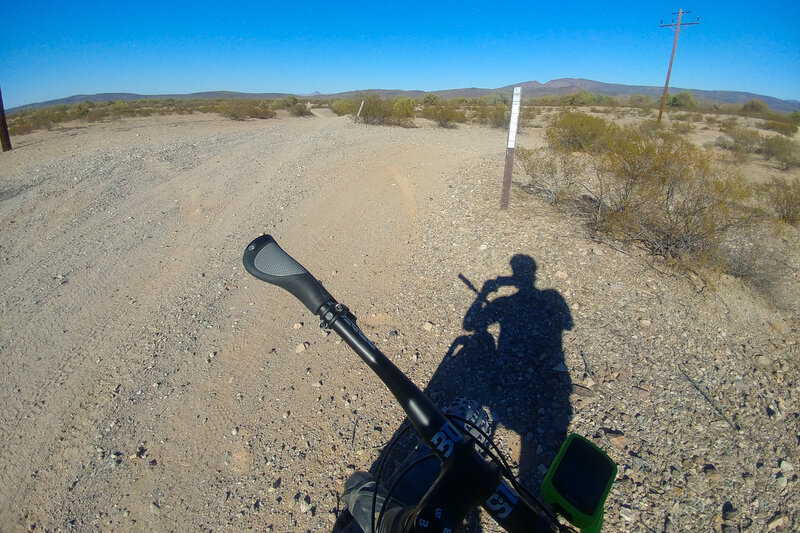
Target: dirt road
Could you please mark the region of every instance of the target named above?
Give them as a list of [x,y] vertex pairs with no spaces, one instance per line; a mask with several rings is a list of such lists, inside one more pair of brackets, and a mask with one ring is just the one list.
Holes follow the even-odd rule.
[[[776,516],[797,517],[788,465],[800,465],[795,437],[782,429],[797,408],[785,382],[796,383],[797,326],[744,289],[731,288],[729,301],[699,295],[681,279],[657,273],[633,256],[587,240],[583,230],[541,205],[524,205],[519,198],[510,214],[497,214],[495,193],[503,159],[505,132],[470,125],[451,130],[368,127],[321,112],[316,118],[237,122],[209,116],[145,118],[28,134],[0,159],[0,380],[0,529],[175,531],[217,530],[322,531],[333,525],[344,479],[356,468],[365,469],[403,418],[389,396],[341,343],[319,331],[313,319],[292,297],[251,278],[241,267],[242,248],[256,235],[268,231],[361,318],[366,330],[418,383],[427,383],[451,341],[462,333],[461,321],[474,296],[455,276],[462,272],[477,284],[507,273],[513,253],[531,253],[539,263],[539,284],[557,288],[570,306],[577,328],[564,338],[565,365],[576,384],[572,428],[605,440],[621,465],[621,483],[607,514],[611,529],[639,531],[667,516],[682,529],[708,531],[728,499],[760,528]],[[748,434],[735,435],[677,371],[686,362],[717,400],[737,410],[737,422]],[[507,435],[499,428],[502,446],[513,454],[534,435]],[[790,487],[772,486],[782,460]],[[708,465],[726,481],[710,477]]]
[[[135,529],[215,528],[231,519],[220,514],[237,487],[229,482],[252,472],[269,470],[271,432],[277,429],[295,437],[302,433],[321,392],[309,386],[307,372],[341,372],[344,387],[352,360],[337,364],[343,349],[321,363],[295,353],[296,344],[319,339],[312,322],[291,299],[244,275],[240,259],[245,243],[262,232],[269,231],[334,289],[346,289],[354,309],[391,294],[406,283],[401,265],[413,254],[420,234],[419,209],[445,188],[443,173],[480,154],[474,145],[450,146],[403,129],[368,129],[344,119],[325,117],[239,123],[201,117],[131,120],[32,136],[4,158],[2,221],[2,316],[3,436],[0,442],[3,530],[14,525],[88,528],[128,525]],[[308,454],[330,443],[295,443]],[[302,319],[308,321],[300,336],[291,326]],[[331,456],[331,472],[344,469]]]

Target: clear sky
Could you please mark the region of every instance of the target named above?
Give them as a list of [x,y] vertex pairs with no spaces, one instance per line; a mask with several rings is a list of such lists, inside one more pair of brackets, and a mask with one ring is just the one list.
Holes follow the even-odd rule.
[[664,83],[674,32],[658,26],[680,8],[693,11],[683,20],[700,18],[700,25],[682,29],[670,86],[700,89],[745,91],[800,101],[800,0],[755,2],[663,1],[607,2],[573,0],[561,2],[401,2],[283,2],[146,0],[136,2],[0,0],[0,83],[6,108],[79,94],[126,92],[146,94],[185,93],[214,90],[307,94],[378,88],[428,91],[468,87],[494,88],[531,80],[543,82],[560,77],[581,77],[605,82],[657,86]]

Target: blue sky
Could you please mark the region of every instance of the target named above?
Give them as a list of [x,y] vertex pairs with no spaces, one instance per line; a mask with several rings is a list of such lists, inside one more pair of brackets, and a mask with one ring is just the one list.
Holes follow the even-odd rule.
[[789,0],[754,4],[732,0],[725,2],[696,1],[683,5],[677,2],[545,2],[422,2],[219,2],[193,1],[87,2],[0,0],[0,83],[6,108],[79,94],[118,92],[157,94],[223,90],[250,92],[329,93],[370,88],[434,90],[469,87],[497,87],[530,80],[543,82],[560,77],[581,77],[604,82],[659,86],[664,83],[674,32],[658,25],[680,7],[691,10],[690,21],[700,15],[701,24],[682,29],[670,86],[744,91],[800,101],[800,0]]

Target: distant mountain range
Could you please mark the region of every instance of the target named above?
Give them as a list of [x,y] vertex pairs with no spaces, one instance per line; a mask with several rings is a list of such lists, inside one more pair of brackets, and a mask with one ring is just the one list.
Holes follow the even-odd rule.
[[[640,86],[606,83],[579,78],[560,78],[543,84],[536,81],[529,81],[492,89],[488,88],[468,88],[434,91],[430,91],[445,99],[461,97],[471,98],[484,96],[499,92],[510,93],[516,85],[522,87],[523,97],[553,96],[574,93],[581,90],[616,97],[638,94],[650,96],[657,100],[661,97],[664,87],[650,86]],[[187,94],[145,95],[130,93],[103,93],[92,95],[77,95],[61,99],[21,106],[6,110],[9,114],[24,109],[36,109],[59,104],[73,104],[86,101],[97,102],[120,100],[126,101],[152,98],[161,99],[170,98],[181,99],[250,98],[279,98],[288,95],[283,93],[245,93],[225,91],[213,91]],[[800,109],[800,101],[780,99],[764,95],[735,91],[713,91],[670,87],[670,94],[688,90],[699,101],[728,104],[740,104],[754,98],[764,101],[773,111],[790,112]],[[418,98],[427,93],[426,91],[373,89],[330,94],[322,94],[318,92],[308,95],[296,95],[310,99],[346,98],[365,93],[376,93],[384,97],[406,96],[412,98]]]

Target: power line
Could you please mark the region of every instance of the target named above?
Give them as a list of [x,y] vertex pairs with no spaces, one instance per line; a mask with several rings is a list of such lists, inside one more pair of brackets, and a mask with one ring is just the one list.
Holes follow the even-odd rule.
[[666,100],[671,72],[681,26],[696,25],[700,23],[698,15],[696,22],[682,22],[681,20],[683,15],[692,12],[680,10],[676,13],[671,13],[678,16],[677,22],[672,22],[669,24],[664,24],[662,19],[659,27],[669,27],[674,28],[675,33],[673,46],[670,60],[663,94],[661,100],[657,123],[661,122],[663,112]]

